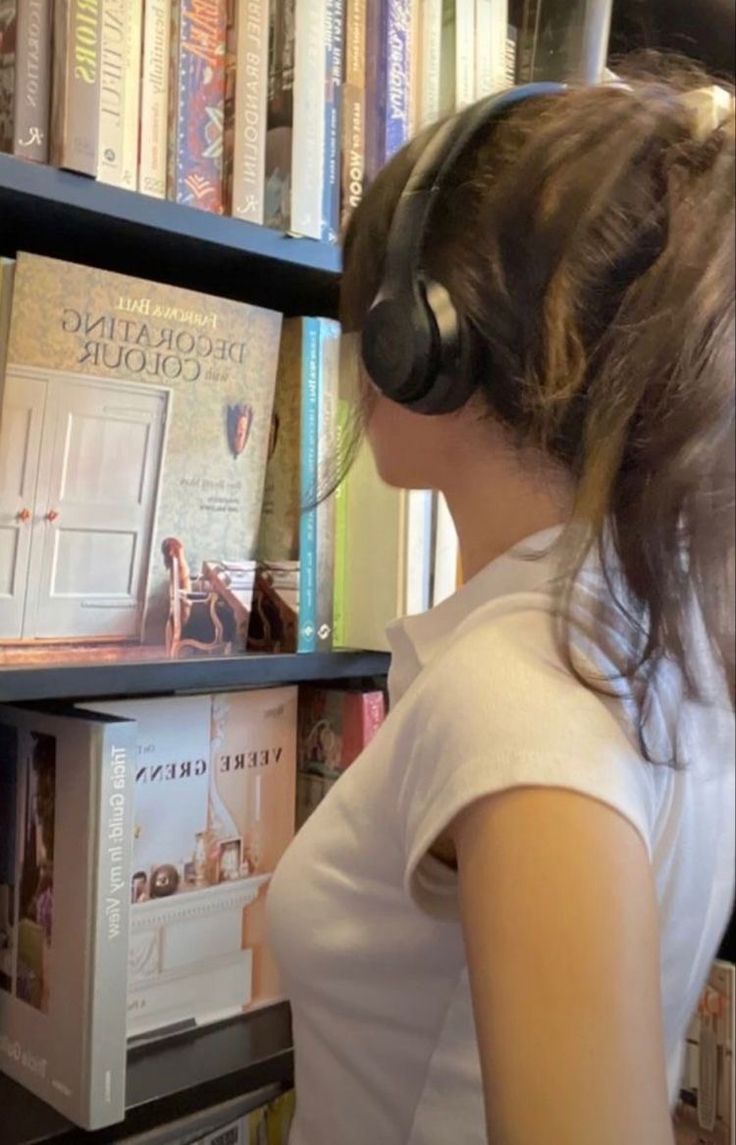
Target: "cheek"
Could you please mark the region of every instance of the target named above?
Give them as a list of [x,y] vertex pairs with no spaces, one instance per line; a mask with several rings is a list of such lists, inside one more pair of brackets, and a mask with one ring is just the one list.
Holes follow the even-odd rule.
[[367,434],[379,474],[387,484],[400,488],[441,488],[443,448],[441,418],[433,418],[412,412],[382,396],[378,396],[375,400],[368,425]]

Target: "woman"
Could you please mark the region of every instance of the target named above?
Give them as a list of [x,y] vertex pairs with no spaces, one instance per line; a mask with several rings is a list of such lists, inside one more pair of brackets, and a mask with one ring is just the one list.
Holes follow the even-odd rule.
[[[418,242],[402,192],[439,136],[427,132],[389,164],[356,212],[347,235],[342,302],[346,328],[364,330],[363,359],[371,380],[367,432],[380,474],[392,486],[441,489],[457,526],[466,585],[448,602],[392,627],[391,714],[379,734],[316,811],[283,859],[270,892],[272,935],[294,1012],[297,1105],[292,1145],[670,1145],[685,1030],[729,915],[734,879],[733,609],[734,117],[708,95],[687,96],[668,83],[641,81],[630,86],[561,91],[515,101],[476,132],[442,177]],[[425,288],[434,301],[451,349],[428,355],[431,397],[404,350],[401,325],[415,330]],[[375,296],[394,300],[392,313],[379,315]]]

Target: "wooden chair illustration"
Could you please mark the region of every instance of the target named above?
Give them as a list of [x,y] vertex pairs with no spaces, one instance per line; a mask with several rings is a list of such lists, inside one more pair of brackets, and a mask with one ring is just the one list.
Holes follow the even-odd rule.
[[192,580],[182,543],[178,538],[166,538],[161,545],[165,565],[169,573],[169,613],[166,625],[165,638],[167,655],[171,658],[178,658],[189,651],[217,655],[229,655],[232,651],[234,621],[228,617],[220,597],[203,578]]

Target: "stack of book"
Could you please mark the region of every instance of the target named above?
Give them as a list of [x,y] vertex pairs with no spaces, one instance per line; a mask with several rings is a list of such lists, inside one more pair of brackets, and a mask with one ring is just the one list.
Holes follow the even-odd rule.
[[123,188],[331,242],[379,168],[421,125],[515,81],[516,30],[509,26],[507,0],[251,0],[247,3],[207,0],[0,0],[0,149],[34,162],[50,163]]

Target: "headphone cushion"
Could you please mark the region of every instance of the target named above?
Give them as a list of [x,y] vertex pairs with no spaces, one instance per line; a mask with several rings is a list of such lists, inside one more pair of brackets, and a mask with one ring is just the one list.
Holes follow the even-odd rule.
[[432,374],[438,353],[438,333],[433,318],[421,300],[405,296],[379,296],[366,317],[361,342],[363,363],[374,385],[391,400],[407,404],[422,395]]

